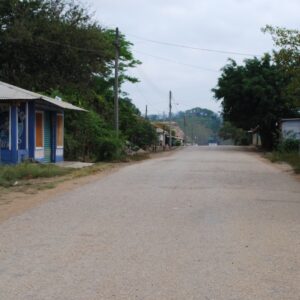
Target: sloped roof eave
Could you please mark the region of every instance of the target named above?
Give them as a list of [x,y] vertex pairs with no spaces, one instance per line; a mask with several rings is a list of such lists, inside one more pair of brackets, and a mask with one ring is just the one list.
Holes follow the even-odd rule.
[[20,88],[0,81],[0,102],[3,101],[23,101],[42,100],[64,109],[67,109],[81,111],[86,111],[86,110],[79,107],[75,106],[70,103],[64,101],[60,101],[49,97]]

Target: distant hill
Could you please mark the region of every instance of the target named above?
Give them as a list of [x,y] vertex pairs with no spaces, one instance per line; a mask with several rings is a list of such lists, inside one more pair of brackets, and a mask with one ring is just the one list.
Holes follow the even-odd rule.
[[[182,111],[172,116],[172,121],[177,122],[179,126],[185,133],[187,141],[191,143],[196,143],[200,145],[204,145],[211,141],[217,141],[218,132],[220,128],[221,122],[219,115],[210,110],[197,107],[183,112]],[[167,121],[167,117],[164,115],[150,115],[149,118],[154,121],[163,120]]]

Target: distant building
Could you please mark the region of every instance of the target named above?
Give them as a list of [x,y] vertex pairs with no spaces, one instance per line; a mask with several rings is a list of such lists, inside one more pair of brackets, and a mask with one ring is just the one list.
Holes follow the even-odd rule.
[[11,163],[15,164],[23,161],[29,159],[47,163],[63,161],[64,151],[64,109],[83,111],[84,110],[69,103],[25,90],[12,85],[0,82],[0,163]]
[[[153,122],[152,125],[156,128],[159,139],[162,143],[162,146],[169,145],[170,133],[170,122],[166,121],[161,121],[157,122]],[[172,140],[172,145],[176,145],[176,142],[178,142],[182,145],[184,142],[184,133],[181,128],[180,128],[176,122],[171,122]]]
[[293,118],[289,119],[282,119],[281,123],[281,127],[282,135],[283,139],[291,138],[295,139],[300,140],[300,118]]
[[167,133],[166,131],[158,127],[156,127],[156,131],[158,140],[158,145],[161,146],[165,147],[166,143],[166,139]]
[[248,131],[248,132],[250,135],[250,144],[252,144],[254,146],[258,146],[258,147],[262,146],[261,138],[259,130],[260,129],[259,124],[257,127]]

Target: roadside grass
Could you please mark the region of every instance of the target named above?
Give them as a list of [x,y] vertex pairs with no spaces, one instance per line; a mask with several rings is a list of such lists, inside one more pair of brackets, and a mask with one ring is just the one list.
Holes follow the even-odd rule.
[[49,164],[39,164],[27,163],[23,163],[18,165],[10,165],[0,166],[0,187],[10,187],[21,184],[18,182],[20,181],[24,184],[28,184],[28,180],[40,178],[49,178],[63,176],[70,174],[72,170],[65,168],[61,168],[57,166]]
[[295,173],[300,174],[300,154],[297,152],[282,152],[274,151],[274,152],[266,154],[266,157],[272,162],[285,162],[289,164],[294,169]]
[[51,164],[24,163],[16,165],[0,165],[0,189],[1,193],[12,191],[19,192],[34,192],[39,190],[43,190],[55,188],[57,184],[61,182],[95,174],[114,168],[117,164],[126,163],[133,161],[139,161],[151,158],[148,153],[144,153],[126,157],[126,158],[121,161],[107,162],[100,162],[88,167],[77,169],[62,167]]

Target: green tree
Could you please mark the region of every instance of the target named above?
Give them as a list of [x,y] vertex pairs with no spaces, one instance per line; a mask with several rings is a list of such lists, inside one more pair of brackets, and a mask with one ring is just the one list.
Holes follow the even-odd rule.
[[219,131],[219,137],[220,137],[225,140],[232,139],[235,145],[248,145],[249,143],[248,137],[246,131],[240,128],[238,128],[232,125],[230,122],[227,121],[223,123],[222,126]]
[[294,105],[300,107],[300,30],[293,30],[279,27],[275,27],[268,25],[261,30],[265,33],[271,34],[273,40],[275,45],[279,50],[273,52],[274,59],[278,65],[282,68],[282,72],[287,73],[291,78],[290,84],[287,87],[285,91],[286,95],[294,101]]
[[79,1],[53,0],[1,0],[0,5],[0,80],[28,89],[37,91],[52,95],[59,95],[64,99],[87,109],[91,113],[85,114],[66,112],[66,154],[69,158],[100,159],[109,157],[108,151],[115,153],[115,145],[122,149],[121,142],[126,139],[135,140],[141,145],[150,142],[150,138],[140,141],[130,126],[134,127],[136,132],[145,130],[145,123],[148,129],[147,134],[151,134],[149,123],[142,122],[136,116],[140,114],[128,97],[122,90],[122,84],[127,81],[134,83],[138,80],[128,75],[128,69],[137,66],[140,62],[134,59],[131,49],[132,44],[120,33],[120,103],[121,129],[120,140],[113,135],[113,107],[114,63],[115,51],[114,44],[115,34],[114,30],[100,26],[92,17]]
[[131,103],[130,99],[122,99],[120,103],[120,128],[127,140],[136,145],[143,148],[150,145],[155,144],[156,138],[156,132],[154,128],[149,121],[142,118],[139,110]]
[[234,60],[230,60],[228,64],[223,68],[221,77],[218,80],[217,87],[212,90],[216,99],[221,101],[224,121],[229,121],[236,127],[246,130],[259,126],[263,147],[267,149],[271,149],[276,145],[278,138],[278,124],[281,118],[295,116],[297,113],[293,101],[283,92],[290,82],[290,78],[286,73],[282,72],[281,67],[272,61],[271,56],[266,54],[261,59],[255,58],[251,59],[247,59],[243,65],[238,65]]

